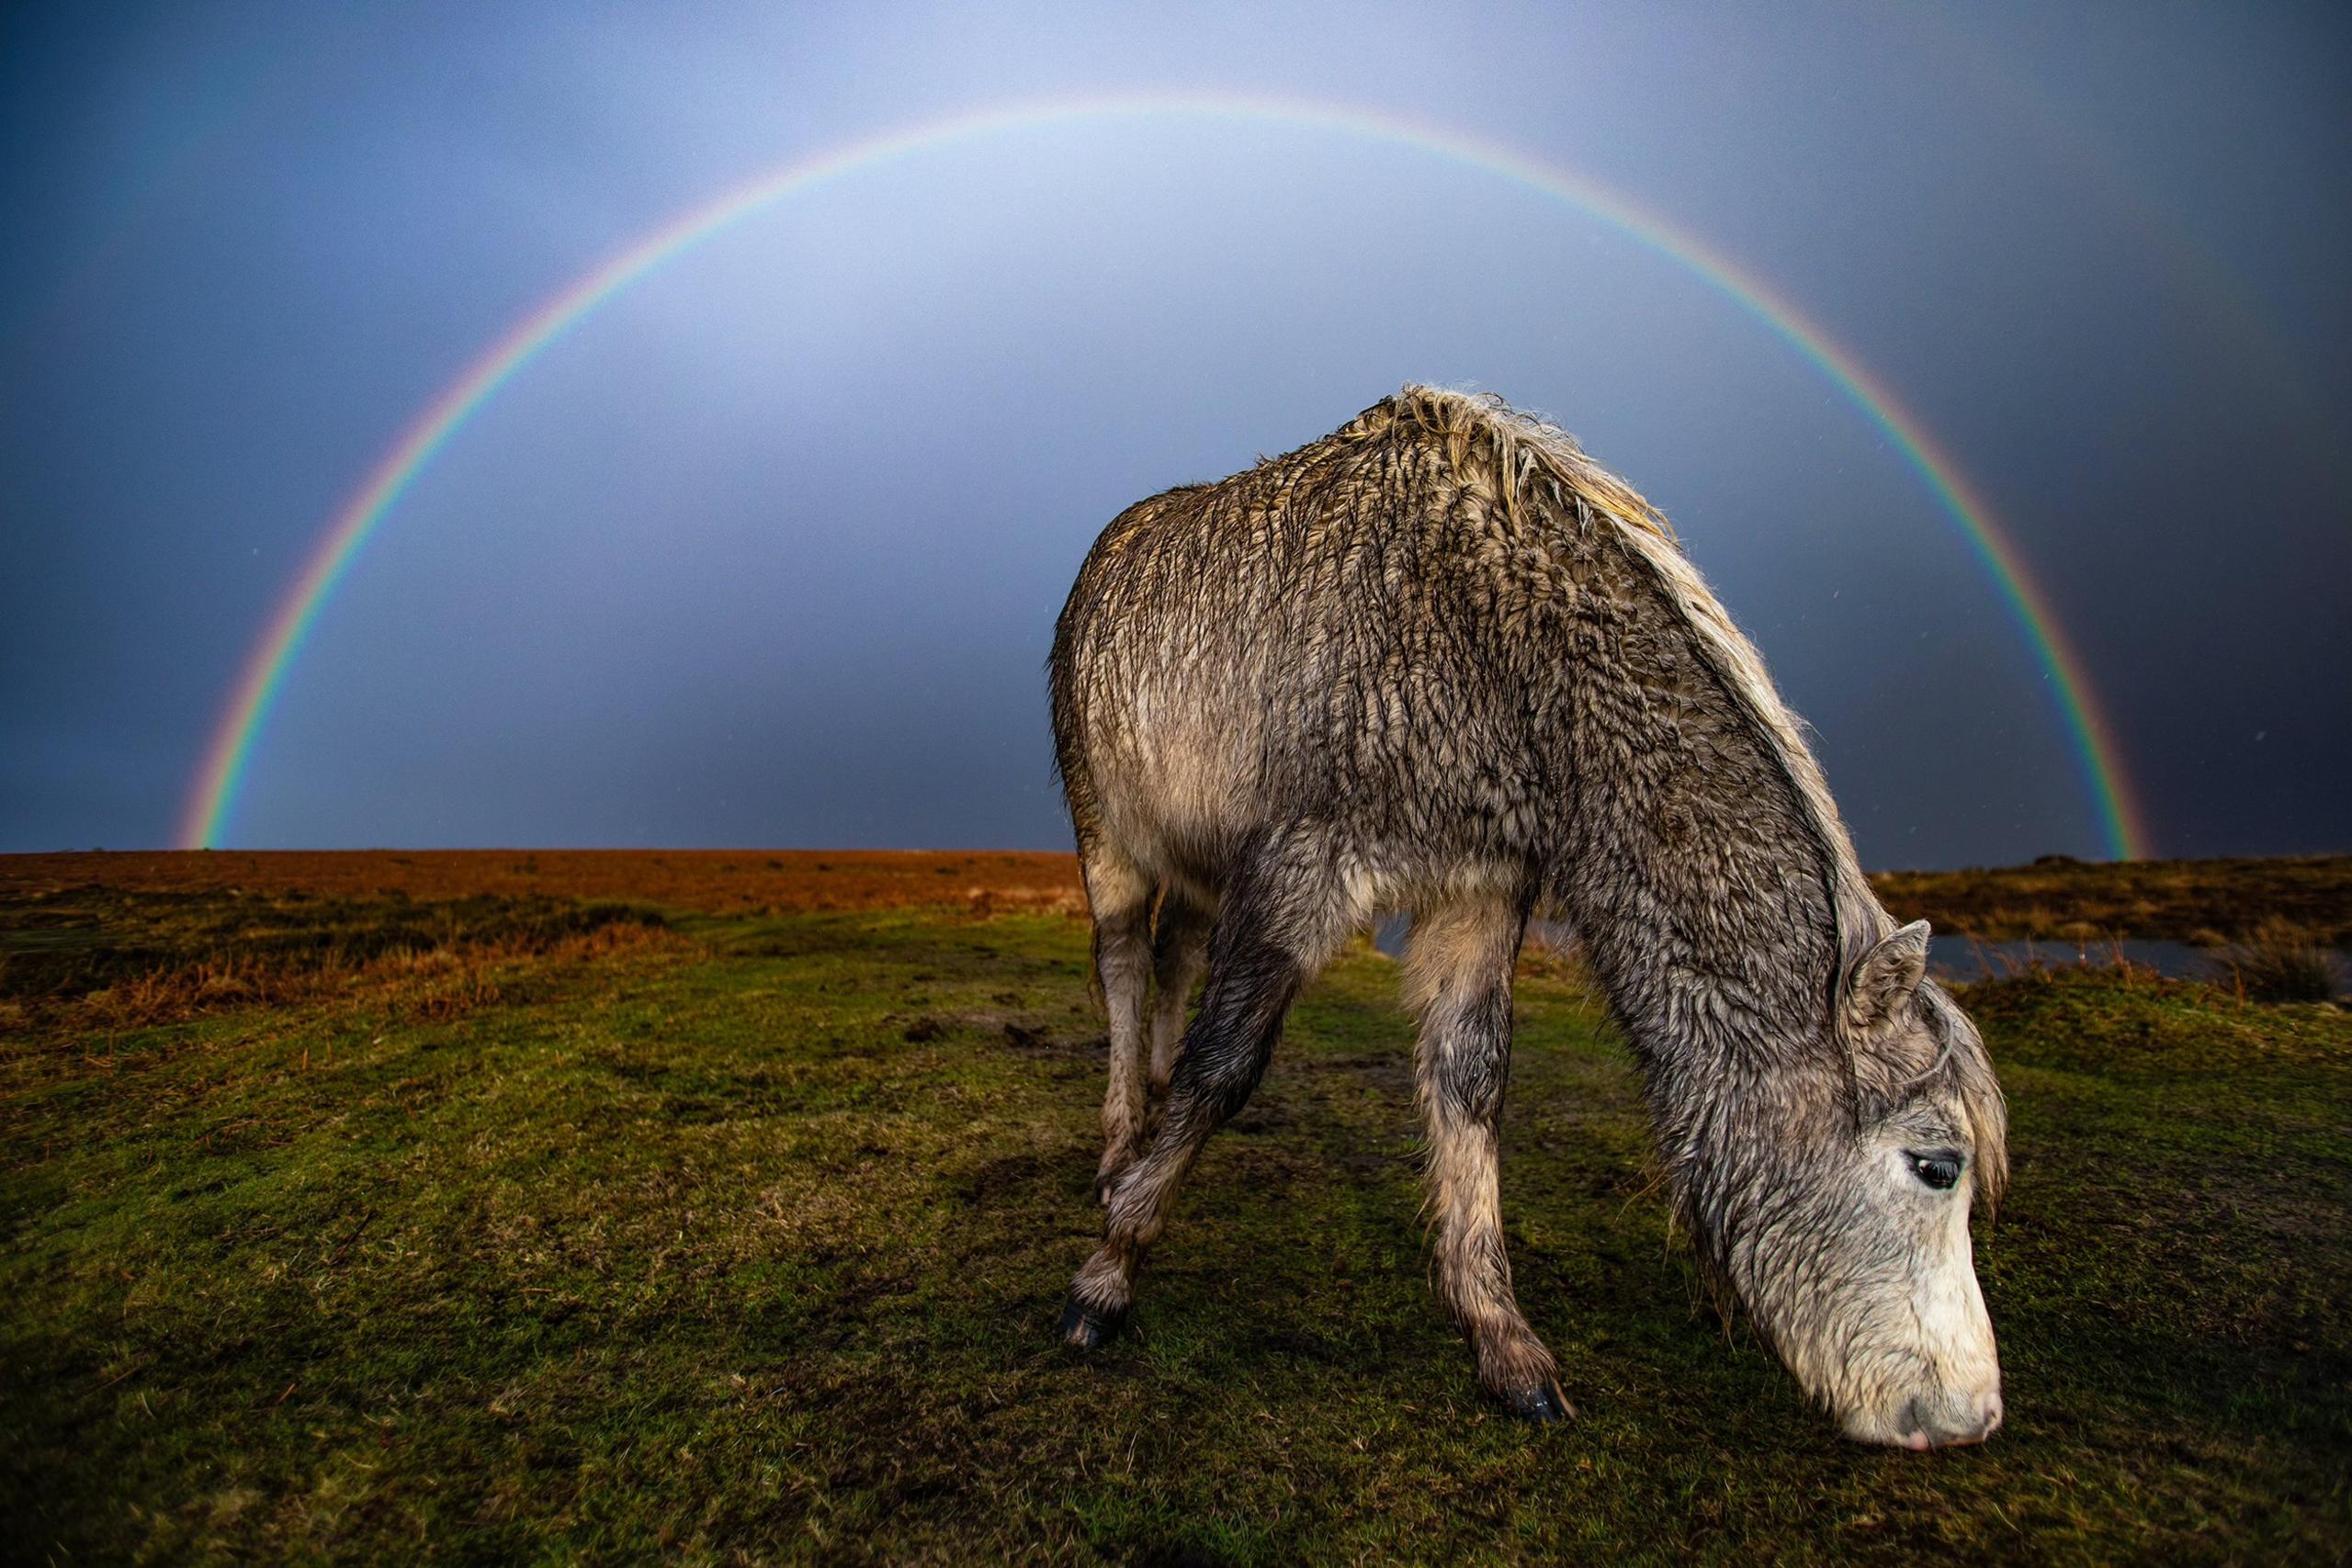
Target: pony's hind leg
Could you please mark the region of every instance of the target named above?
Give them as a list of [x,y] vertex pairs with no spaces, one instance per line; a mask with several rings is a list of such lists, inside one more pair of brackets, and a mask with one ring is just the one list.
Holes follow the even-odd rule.
[[1150,1014],[1149,1089],[1163,1096],[1169,1089],[1184,1028],[1190,996],[1205,968],[1213,915],[1172,885],[1164,895],[1154,931],[1154,992]]
[[1417,913],[1404,955],[1408,998],[1420,1017],[1417,1085],[1427,1128],[1429,1180],[1435,1222],[1438,1284],[1445,1305],[1472,1345],[1482,1387],[1512,1413],[1540,1420],[1564,1419],[1574,1413],[1558,1386],[1555,1359],[1526,1323],[1515,1302],[1498,1204],[1498,1129],[1509,1066],[1512,973],[1524,926],[1524,912],[1514,901],[1497,897],[1460,900]]
[[1147,1153],[1119,1179],[1109,1201],[1105,1240],[1074,1280],[1058,1334],[1070,1346],[1089,1349],[1116,1334],[1132,1306],[1134,1275],[1145,1253],[1163,1231],[1175,1193],[1206,1138],[1242,1107],[1262,1076],[1292,1000],[1365,914],[1334,872],[1338,858],[1319,836],[1295,831],[1263,847],[1227,888],[1210,939],[1206,990],[1198,1014],[1186,1031],[1159,1124]]
[[1146,1122],[1144,1083],[1144,1010],[1150,967],[1149,923],[1152,886],[1140,870],[1125,858],[1100,846],[1089,846],[1081,862],[1093,927],[1093,963],[1107,1018],[1110,1065],[1102,1118],[1104,1145],[1096,1180],[1097,1196],[1106,1201],[1115,1181],[1141,1150]]

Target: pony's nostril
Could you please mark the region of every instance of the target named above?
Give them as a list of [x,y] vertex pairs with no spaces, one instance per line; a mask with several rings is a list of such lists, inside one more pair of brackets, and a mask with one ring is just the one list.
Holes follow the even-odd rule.
[[1962,1417],[1957,1430],[1938,1440],[1951,1443],[1982,1442],[2001,1427],[2005,1413],[2000,1393],[1996,1389],[1959,1404],[1956,1413]]
[[1973,1397],[1941,1393],[1934,1395],[1914,1396],[1904,1404],[1894,1418],[1894,1442],[1915,1450],[1982,1442],[2000,1426],[2004,1413],[1998,1393]]
[[1949,1420],[1929,1420],[1924,1429],[1936,1446],[1965,1445],[1983,1441],[2001,1424],[2002,1413],[1998,1401],[1995,1399],[1989,1403],[1961,1406],[1951,1411]]

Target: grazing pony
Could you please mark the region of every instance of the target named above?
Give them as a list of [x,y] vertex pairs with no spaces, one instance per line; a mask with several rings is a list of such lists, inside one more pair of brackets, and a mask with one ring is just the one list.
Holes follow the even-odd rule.
[[[1203,1142],[1249,1099],[1300,989],[1377,911],[1409,911],[1404,990],[1419,1017],[1418,1088],[1426,1129],[1439,1291],[1472,1346],[1482,1387],[1512,1412],[1544,1420],[1571,1415],[1553,1359],[1515,1303],[1498,1204],[1498,1126],[1509,1062],[1513,964],[1532,913],[1563,917],[1577,934],[1642,1070],[1676,1213],[1713,1281],[1737,1297],[1773,1351],[1856,1439],[1920,1448],[1983,1439],[2002,1419],[1996,1342],[1972,1264],[1971,1200],[1996,1202],[2006,1178],[2006,1107],[1979,1033],[1926,971],[1926,924],[1895,925],[1870,890],[1817,767],[1758,660],[1646,502],[1557,430],[1487,398],[1409,386],[1328,436],[1218,483],[1174,489],[1127,509],[1097,539],[1059,619],[1049,668],[1058,764],[1078,840],[1111,1039],[1101,1181],[1107,1236],[1073,1281],[1060,1335],[1082,1349],[1114,1335],[1131,1309],[1136,1274]],[[1187,1030],[1186,994],[1205,967],[1205,994]],[[1146,1076],[1166,1102],[1148,1136]]]

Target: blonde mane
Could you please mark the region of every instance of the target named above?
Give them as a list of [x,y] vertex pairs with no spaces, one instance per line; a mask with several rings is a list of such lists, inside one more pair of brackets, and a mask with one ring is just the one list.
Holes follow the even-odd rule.
[[1819,847],[1838,955],[1832,987],[1893,925],[1860,871],[1851,840],[1795,716],[1780,699],[1752,643],[1740,632],[1684,554],[1667,518],[1632,486],[1591,459],[1566,430],[1513,408],[1495,395],[1409,385],[1339,434],[1366,439],[1397,420],[1444,439],[1453,468],[1492,497],[1515,522],[1532,510],[1588,532],[1598,519],[1615,528],[1632,557],[1645,566],[1690,633],[1708,670],[1752,725],[1792,789],[1804,824]]

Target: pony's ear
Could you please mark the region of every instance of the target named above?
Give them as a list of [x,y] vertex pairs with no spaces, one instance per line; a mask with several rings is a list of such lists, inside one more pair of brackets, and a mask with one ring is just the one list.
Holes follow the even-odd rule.
[[1845,1022],[1857,1035],[1867,1038],[1896,1017],[1924,980],[1928,957],[1930,929],[1926,920],[1915,920],[1874,944],[1852,968],[1846,977],[1842,1005]]

